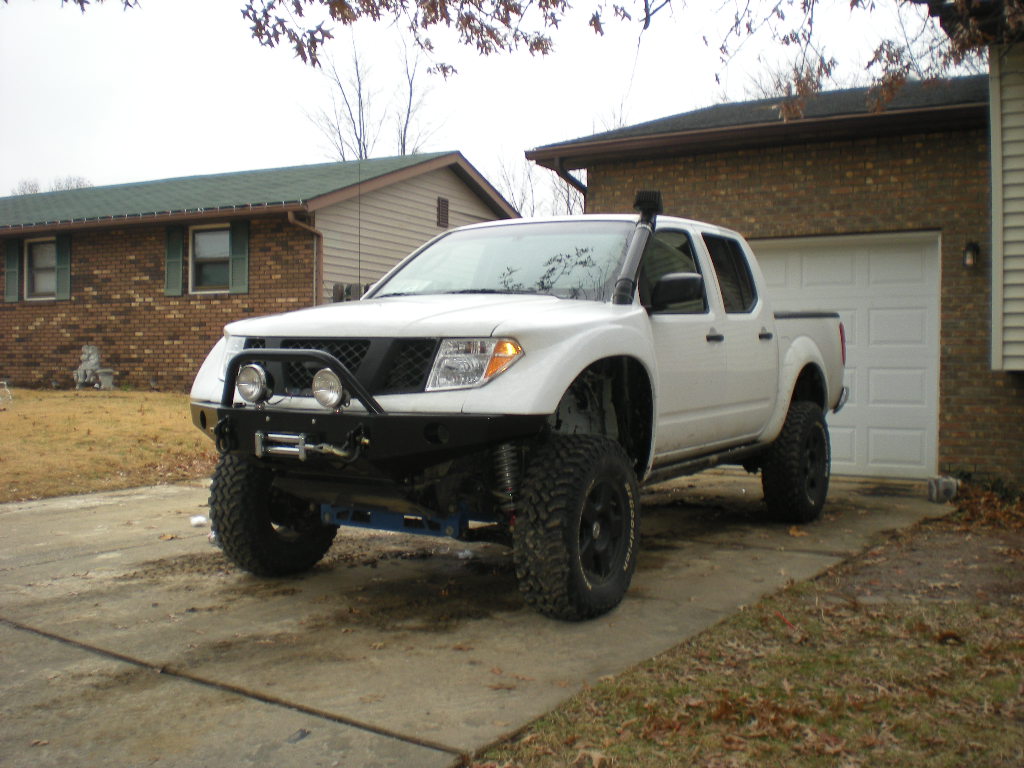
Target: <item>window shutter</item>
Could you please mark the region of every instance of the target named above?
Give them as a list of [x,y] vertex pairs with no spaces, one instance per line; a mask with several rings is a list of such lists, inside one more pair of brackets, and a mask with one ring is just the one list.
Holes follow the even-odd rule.
[[249,221],[237,221],[231,223],[230,240],[229,293],[248,293],[248,253]]
[[7,240],[4,244],[5,283],[4,302],[18,302],[20,293],[21,271],[21,240]]
[[168,296],[182,296],[182,280],[184,237],[184,230],[180,227],[168,227],[166,231],[165,272],[165,281],[164,294]]
[[56,237],[56,283],[55,298],[59,300],[70,300],[71,288],[71,235],[61,234]]

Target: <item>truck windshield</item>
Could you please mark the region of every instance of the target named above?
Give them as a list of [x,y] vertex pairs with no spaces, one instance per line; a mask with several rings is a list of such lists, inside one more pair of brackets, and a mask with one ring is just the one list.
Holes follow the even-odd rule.
[[389,296],[450,293],[519,293],[555,296],[561,298],[598,301],[608,301],[633,226],[629,221],[561,221],[557,222],[536,222],[453,231],[426,248],[382,285],[372,298],[384,298]]

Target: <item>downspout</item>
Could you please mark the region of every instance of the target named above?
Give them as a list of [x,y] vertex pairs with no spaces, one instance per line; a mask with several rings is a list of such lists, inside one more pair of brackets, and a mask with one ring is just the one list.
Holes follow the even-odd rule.
[[287,219],[289,223],[309,232],[314,235],[314,259],[313,282],[313,305],[318,305],[321,301],[321,281],[320,272],[322,267],[321,260],[321,254],[323,239],[324,236],[322,231],[308,224],[297,219],[294,211],[290,210],[287,213]]
[[555,171],[558,176],[571,186],[578,190],[582,194],[586,197],[587,191],[587,185],[582,182],[571,174],[565,166],[564,158],[559,157],[555,159]]

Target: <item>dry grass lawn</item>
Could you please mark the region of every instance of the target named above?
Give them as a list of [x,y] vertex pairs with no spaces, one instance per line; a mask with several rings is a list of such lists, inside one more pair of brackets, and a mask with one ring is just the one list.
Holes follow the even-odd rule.
[[210,476],[217,455],[210,441],[191,424],[186,393],[115,391],[45,391],[13,389],[13,401],[0,402],[0,503],[132,487]]

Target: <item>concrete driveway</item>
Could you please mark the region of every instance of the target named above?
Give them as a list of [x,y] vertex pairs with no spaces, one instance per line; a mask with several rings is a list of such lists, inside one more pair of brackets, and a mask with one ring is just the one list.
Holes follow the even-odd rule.
[[801,529],[761,523],[759,479],[742,473],[716,472],[655,487],[645,494],[642,548],[636,577],[626,601],[607,617],[576,625],[547,620],[525,608],[517,594],[509,551],[496,546],[343,529],[326,561],[298,579],[263,580],[235,571],[207,540],[208,528],[193,528],[189,518],[207,513],[205,486],[170,486],[0,506],[0,682],[0,763],[6,766],[450,766],[524,725],[594,681],[657,654],[790,581],[812,577],[868,545],[879,534],[949,510],[924,500],[924,486],[835,480],[824,519]]

